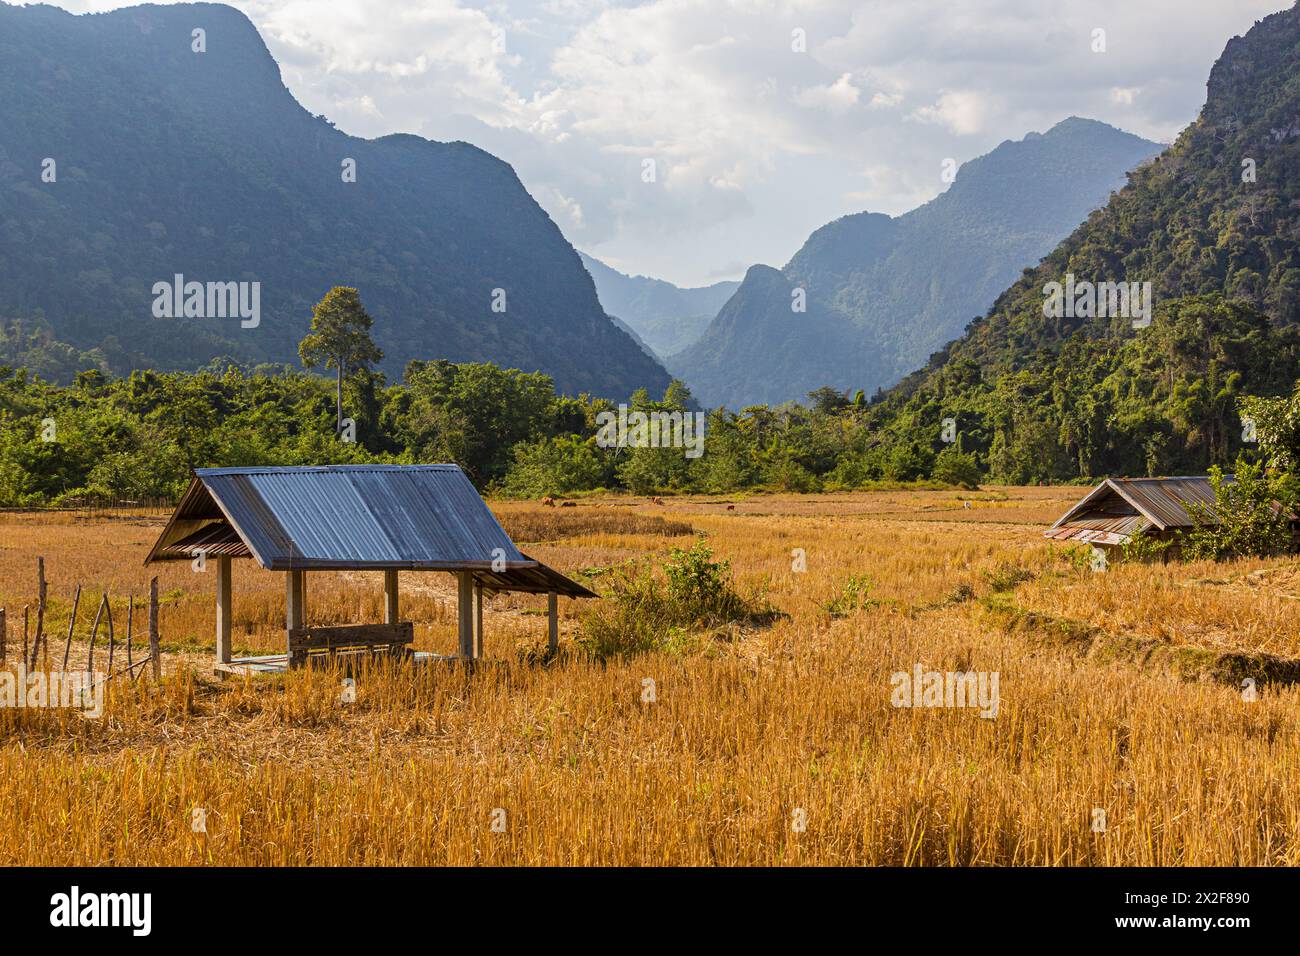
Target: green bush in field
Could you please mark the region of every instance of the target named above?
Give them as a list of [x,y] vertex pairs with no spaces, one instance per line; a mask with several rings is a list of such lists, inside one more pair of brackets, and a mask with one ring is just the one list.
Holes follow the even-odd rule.
[[655,650],[681,650],[693,645],[687,638],[691,633],[738,624],[768,624],[780,614],[758,597],[744,597],[735,590],[729,561],[713,561],[711,548],[700,541],[689,549],[673,549],[662,569],[662,577],[646,564],[615,578],[611,592],[583,619],[577,641],[587,652],[598,659],[623,658]]
[[1199,525],[1185,536],[1183,555],[1187,560],[1270,556],[1284,553],[1292,549],[1291,520],[1300,504],[1300,489],[1294,476],[1268,473],[1263,464],[1253,464],[1239,457],[1231,481],[1218,467],[1210,468],[1210,480],[1216,499],[1213,509],[1194,504],[1187,507]]

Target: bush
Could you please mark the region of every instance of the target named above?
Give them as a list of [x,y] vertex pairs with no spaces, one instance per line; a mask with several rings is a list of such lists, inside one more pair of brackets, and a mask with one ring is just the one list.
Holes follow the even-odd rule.
[[935,480],[973,490],[978,489],[981,473],[977,460],[973,454],[963,453],[951,446],[941,451],[936,457],[930,475]]
[[599,488],[607,481],[606,463],[593,444],[574,435],[547,437],[534,442],[517,444],[513,451],[513,463],[498,489],[504,495],[516,497],[539,497],[549,495],[560,495]]
[[729,561],[712,561],[712,550],[701,541],[688,550],[673,549],[663,567],[662,578],[646,565],[621,573],[613,582],[611,593],[582,620],[577,643],[597,659],[624,658],[654,650],[681,650],[692,645],[689,634],[732,624],[767,624],[781,615],[756,596],[747,598],[735,591]]
[[1193,504],[1187,508],[1199,526],[1185,536],[1183,555],[1187,560],[1206,559],[1216,560],[1239,557],[1265,557],[1284,553],[1292,549],[1290,524],[1300,502],[1295,477],[1288,475],[1269,475],[1262,463],[1252,464],[1243,457],[1238,457],[1234,476],[1225,476],[1219,467],[1211,467],[1209,477],[1216,497],[1213,509]]
[[847,616],[855,611],[872,609],[880,606],[881,602],[870,597],[872,582],[865,576],[852,574],[841,588],[841,592],[829,601],[823,604],[822,608],[833,617],[837,618]]

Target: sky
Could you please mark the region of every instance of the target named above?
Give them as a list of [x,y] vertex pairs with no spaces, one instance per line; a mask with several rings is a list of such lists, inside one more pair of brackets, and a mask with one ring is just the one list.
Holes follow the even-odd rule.
[[[1097,119],[1160,142],[1171,142],[1204,104],[1206,76],[1229,38],[1288,4],[1283,0],[607,0],[233,0],[259,28],[290,90],[312,113],[323,113],[349,134],[370,138],[403,131],[438,140],[466,140],[506,160],[574,245],[624,272],[649,275],[688,286],[740,278],[750,264],[784,265],[814,228],[861,210],[899,215],[943,192],[945,161],[958,164],[1073,115]],[[55,0],[55,4],[78,14],[133,5],[115,0]]]

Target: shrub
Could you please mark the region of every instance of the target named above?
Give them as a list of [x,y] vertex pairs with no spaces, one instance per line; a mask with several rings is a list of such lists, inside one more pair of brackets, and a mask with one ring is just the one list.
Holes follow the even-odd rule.
[[534,442],[517,444],[513,451],[513,462],[499,489],[502,494],[519,497],[538,497],[546,495],[559,495],[598,488],[608,479],[605,462],[592,444],[573,434],[540,439]]
[[687,550],[673,548],[662,569],[662,577],[646,564],[620,573],[614,580],[611,591],[600,604],[582,619],[577,643],[597,659],[627,657],[654,650],[681,650],[691,646],[690,634],[732,624],[768,624],[781,615],[757,596],[744,597],[735,590],[729,561],[712,561],[712,550],[701,541]]
[[1126,539],[1120,549],[1121,560],[1128,562],[1141,563],[1162,560],[1174,541],[1169,539],[1161,540],[1145,534],[1135,534]]
[[1243,457],[1238,457],[1234,476],[1225,476],[1218,466],[1210,468],[1209,479],[1216,495],[1213,509],[1190,503],[1188,510],[1197,522],[1197,527],[1185,536],[1183,555],[1187,560],[1270,556],[1288,552],[1292,547],[1290,524],[1300,502],[1295,477],[1288,475],[1270,475],[1262,463],[1252,464]]
[[851,575],[844,584],[839,595],[822,605],[823,610],[827,611],[832,617],[844,617],[856,611],[872,609],[879,606],[881,602],[869,596],[872,586],[870,579],[861,575]]
[[981,472],[977,461],[974,455],[958,451],[956,447],[947,447],[936,456],[930,475],[935,480],[973,490],[978,488]]

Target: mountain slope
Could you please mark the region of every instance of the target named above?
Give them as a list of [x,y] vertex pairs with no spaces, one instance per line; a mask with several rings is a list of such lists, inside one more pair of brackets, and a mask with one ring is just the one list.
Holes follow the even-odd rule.
[[[358,287],[373,317],[387,372],[398,373],[411,358],[486,361],[551,373],[560,389],[624,397],[640,385],[659,391],[669,382],[663,370],[605,316],[579,256],[505,163],[466,143],[437,143],[404,134],[366,141],[346,135],[296,103],[256,30],[243,14],[218,4],[137,7],[78,18],[52,7],[0,7],[0,314],[45,321],[59,338],[80,349],[100,348],[114,369],[198,367],[221,353],[248,360],[296,361],[296,344],[308,327],[312,305],[335,283]],[[155,319],[152,286],[177,274],[199,282],[261,282],[261,323],[250,329],[229,318]],[[206,30],[206,53],[193,52],[191,30]],[[45,158],[57,161],[57,182],[40,179]],[[505,313],[491,309],[496,289],[505,290]],[[356,162],[356,182],[344,182],[343,162]]]
[[[1261,19],[1245,36],[1231,39],[1211,72],[1202,113],[1160,157],[1133,173],[1130,183],[1002,295],[987,315],[902,383],[875,409],[884,443],[938,449],[939,416],[957,417],[969,451],[996,477],[1012,480],[1058,479],[1107,474],[1186,473],[1231,460],[1243,446],[1237,401],[1242,396],[1286,393],[1300,373],[1300,95],[1300,14],[1295,8]],[[1150,282],[1154,306],[1151,325],[1135,327],[1131,316],[1077,314],[1054,317],[1044,306],[1046,288],[1072,275],[1077,283]]]
[[678,352],[699,338],[718,311],[740,284],[734,281],[723,281],[705,287],[682,288],[665,281],[644,276],[627,275],[580,251],[583,263],[594,280],[599,299],[607,313],[622,320],[636,332],[642,341],[661,356]]
[[[1032,133],[965,164],[950,188],[932,201],[897,218],[871,213],[850,214],[815,231],[782,271],[789,284],[782,301],[757,302],[756,290],[742,288],[696,344],[667,359],[671,372],[685,379],[705,404],[740,405],[796,399],[819,385],[869,390],[893,384],[957,334],[1028,266],[1034,264],[1124,181],[1124,174],[1160,150],[1155,144],[1094,121],[1070,117],[1044,134]],[[757,366],[751,363],[755,340],[785,342],[783,350],[771,349]],[[797,288],[806,291],[807,315],[792,311],[790,293]]]

